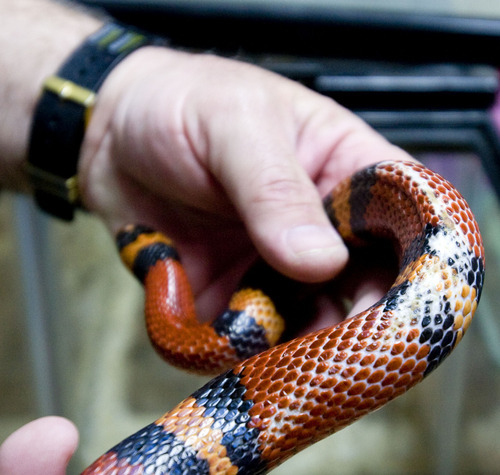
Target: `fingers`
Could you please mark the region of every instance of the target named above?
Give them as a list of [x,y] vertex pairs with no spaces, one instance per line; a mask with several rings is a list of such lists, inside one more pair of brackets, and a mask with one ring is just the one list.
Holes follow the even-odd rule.
[[[246,225],[249,234],[261,255],[275,268],[290,277],[309,282],[326,280],[336,275],[344,266],[348,257],[347,249],[325,214],[321,200],[338,182],[360,168],[384,159],[408,159],[407,154],[390,144],[354,115],[334,102],[293,83],[279,83],[280,91],[272,99],[256,97],[250,102],[243,105],[249,117],[257,117],[261,120],[224,124],[228,140],[218,143],[219,147],[210,149],[210,155],[219,159],[210,163],[210,167],[219,178]],[[211,136],[217,136],[217,120],[212,117]]]
[[317,190],[303,169],[294,158],[281,154],[273,154],[265,161],[261,160],[258,167],[236,167],[240,176],[231,180],[231,184],[243,183],[232,190],[232,195],[237,207],[260,254],[275,268],[291,277],[309,282],[325,280],[338,273],[347,261],[347,250],[326,216]]
[[0,447],[0,475],[23,475],[28,473],[32,475],[62,475],[66,473],[66,467],[78,444],[78,434],[76,428],[71,422],[64,418],[51,416],[36,420],[25,425],[9,436]]
[[[253,235],[255,240],[261,239],[261,249],[266,249],[283,259],[281,265],[294,277],[309,281],[322,280],[336,275],[344,266],[348,257],[347,251],[336,232],[331,229],[332,225],[326,218],[319,198],[327,195],[335,185],[355,172],[367,166],[383,160],[406,160],[411,159],[405,152],[391,144],[348,111],[338,109],[322,124],[316,124],[316,134],[329,135],[329,141],[325,140],[322,148],[317,147],[318,137],[311,134],[309,143],[298,144],[309,150],[306,156],[298,149],[296,150],[297,160],[284,161],[288,168],[263,181],[263,185],[260,190],[260,216],[267,216],[266,220],[256,220],[255,215],[248,218],[257,228]],[[264,230],[266,225],[275,232],[275,236],[285,236],[282,246],[272,246],[280,241]],[[278,200],[273,200],[273,194],[278,189]],[[308,177],[315,177],[314,184]],[[302,141],[308,142],[303,136]]]
[[[240,215],[254,244],[262,257],[277,270],[293,278],[310,282],[325,280],[339,272],[347,261],[347,250],[325,214],[320,194],[297,156],[295,124],[289,118],[293,115],[285,98],[272,102],[272,107],[263,99],[254,97],[253,103],[241,103],[237,106],[248,111],[248,119],[230,124],[211,119],[211,136],[222,136],[223,140],[211,142],[209,167],[222,184],[228,196]],[[226,135],[219,135],[216,127],[224,128]]]
[[149,223],[168,223],[169,229],[179,233],[181,219],[169,220],[165,208],[179,206],[200,211],[215,224],[221,216],[234,219],[236,210],[258,251],[276,269],[293,278],[311,282],[325,280],[337,274],[347,261],[347,250],[325,215],[320,199],[340,180],[363,166],[384,159],[408,158],[405,154],[388,143],[354,115],[335,103],[291,81],[249,65],[206,55],[188,55],[155,48],[145,49],[122,63],[104,84],[83,147],[80,172],[85,204],[102,215],[112,225],[136,217]]

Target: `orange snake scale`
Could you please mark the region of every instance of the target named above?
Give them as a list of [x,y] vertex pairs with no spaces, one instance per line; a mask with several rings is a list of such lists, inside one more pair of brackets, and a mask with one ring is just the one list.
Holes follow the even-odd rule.
[[175,365],[197,371],[222,373],[160,418],[118,444],[94,462],[83,474],[264,474],[302,449],[337,431],[403,393],[420,381],[442,361],[461,340],[471,321],[480,297],[484,276],[484,250],[478,227],[466,202],[452,185],[422,165],[411,162],[383,162],[358,172],[337,186],[324,201],[326,212],[348,246],[357,246],[375,238],[388,240],[393,244],[399,260],[399,274],[387,294],[367,310],[336,325],[278,345],[284,326],[273,299],[257,286],[243,286],[234,295],[226,311],[212,323],[200,324],[196,319],[191,291],[172,241],[161,234],[140,226],[128,227],[118,235],[118,244],[122,258],[144,284],[146,296],[145,312],[148,332],[158,352]]

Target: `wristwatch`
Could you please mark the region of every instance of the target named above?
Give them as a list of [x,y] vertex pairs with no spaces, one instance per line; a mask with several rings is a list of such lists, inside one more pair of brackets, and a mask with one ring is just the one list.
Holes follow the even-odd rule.
[[143,46],[153,44],[167,44],[165,39],[143,33],[124,25],[110,22],[88,38],[70,57],[56,74],[47,78],[43,85],[42,94],[37,105],[32,123],[26,168],[34,190],[34,197],[37,204],[41,209],[64,220],[72,220],[75,208],[80,205],[80,195],[78,185],[77,168],[81,145],[99,89],[107,76],[119,62],[132,52]]

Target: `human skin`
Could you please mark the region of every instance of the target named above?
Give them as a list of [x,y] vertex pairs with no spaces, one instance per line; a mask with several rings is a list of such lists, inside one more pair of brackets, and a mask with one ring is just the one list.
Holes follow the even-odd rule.
[[[355,171],[381,160],[408,160],[407,154],[389,143],[355,115],[335,102],[283,77],[248,64],[205,54],[193,54],[160,47],[144,47],[131,54],[113,70],[103,83],[83,142],[79,160],[79,183],[84,207],[101,218],[113,234],[127,223],[140,223],[160,229],[175,240],[192,286],[199,312],[210,319],[224,306],[238,278],[258,254],[283,274],[307,282],[317,282],[332,278],[343,269],[348,259],[348,251],[323,211],[322,199],[338,182]],[[0,34],[0,100],[2,115],[0,130],[0,186],[24,193],[32,191],[23,167],[27,153],[31,120],[43,80],[55,72],[76,47],[105,21],[91,12],[46,0],[0,0],[0,15],[4,21]],[[61,473],[76,444],[75,428],[67,421],[49,418],[38,421],[17,431],[0,449],[0,473]],[[351,286],[356,311],[380,296],[385,284],[378,272],[366,273]],[[339,318],[336,306],[322,298],[318,325]],[[36,465],[40,450],[51,465]]]

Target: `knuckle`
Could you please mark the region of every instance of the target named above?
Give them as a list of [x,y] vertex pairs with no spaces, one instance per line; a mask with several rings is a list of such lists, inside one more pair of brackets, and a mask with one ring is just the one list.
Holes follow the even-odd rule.
[[319,201],[319,196],[315,188],[311,183],[307,181],[296,172],[292,174],[290,168],[279,164],[274,164],[261,170],[253,180],[254,192],[254,202],[258,204],[271,204],[288,209],[292,208],[309,207]]

